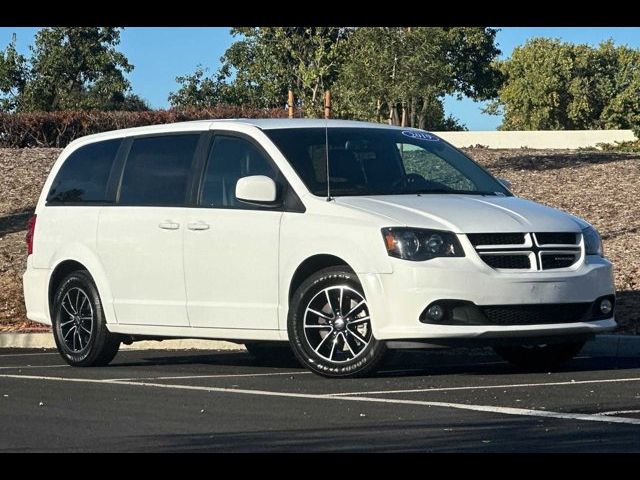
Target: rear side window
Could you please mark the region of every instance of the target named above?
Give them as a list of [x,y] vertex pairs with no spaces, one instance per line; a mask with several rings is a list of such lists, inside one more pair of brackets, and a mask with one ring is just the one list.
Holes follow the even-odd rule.
[[121,143],[121,139],[112,140],[94,143],[81,147],[73,152],[65,161],[55,178],[47,197],[47,205],[83,203],[98,203],[107,201],[106,193],[108,180],[116,154]]
[[192,161],[200,135],[196,133],[137,138],[133,142],[125,164],[120,190],[119,203],[127,205],[181,205],[185,204],[189,175]]

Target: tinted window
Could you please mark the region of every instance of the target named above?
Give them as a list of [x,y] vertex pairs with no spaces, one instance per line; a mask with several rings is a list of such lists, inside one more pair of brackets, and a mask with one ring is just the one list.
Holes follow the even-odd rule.
[[139,138],[134,140],[125,165],[120,191],[119,203],[129,205],[181,205],[185,203],[190,169],[195,150],[199,139],[199,134],[182,134]]
[[277,172],[262,152],[250,142],[242,138],[234,137],[216,136],[207,162],[199,200],[200,205],[213,207],[246,208],[247,204],[238,201],[235,196],[235,189],[237,181],[242,177],[254,175],[263,175],[276,180]]
[[107,185],[111,169],[121,140],[113,140],[95,143],[82,147],[73,152],[65,161],[58,173],[47,196],[47,204],[56,204],[86,202],[105,202]]
[[415,129],[353,128],[299,128],[295,129],[274,129],[265,131],[287,159],[310,191],[316,195],[327,195],[327,143],[330,168],[330,194],[338,196],[367,195],[430,194],[511,195],[496,179],[461,152],[435,136]]

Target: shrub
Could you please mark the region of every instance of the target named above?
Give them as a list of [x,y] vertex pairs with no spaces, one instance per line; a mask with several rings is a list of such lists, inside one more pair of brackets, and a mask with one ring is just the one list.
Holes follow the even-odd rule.
[[63,147],[73,140],[83,136],[118,129],[193,120],[231,118],[279,118],[288,116],[286,109],[269,109],[247,108],[241,106],[221,104],[208,109],[180,109],[145,111],[68,111],[21,113],[0,113],[0,146],[14,148],[37,147]]
[[607,143],[598,143],[597,147],[604,151],[621,152],[640,152],[640,140],[637,139],[632,141],[617,141],[613,144]]

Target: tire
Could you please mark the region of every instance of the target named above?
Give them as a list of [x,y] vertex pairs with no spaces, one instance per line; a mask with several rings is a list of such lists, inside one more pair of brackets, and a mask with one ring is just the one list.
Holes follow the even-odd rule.
[[508,346],[494,347],[494,351],[505,360],[516,366],[525,370],[533,371],[548,370],[556,369],[576,356],[583,347],[585,342],[576,342],[552,344],[524,346]]
[[260,363],[288,363],[297,362],[297,360],[293,353],[289,344],[285,342],[279,342],[261,341],[259,342],[249,342],[245,343],[245,347],[250,354]]
[[[356,377],[369,375],[377,369],[384,360],[386,349],[385,343],[376,340],[372,334],[369,312],[361,285],[355,273],[344,267],[330,267],[315,273],[303,282],[292,297],[288,318],[288,332],[291,348],[301,364],[315,373],[327,377]],[[342,295],[342,311],[340,311],[340,295]]]
[[91,277],[87,271],[80,270],[72,273],[65,278],[59,286],[54,297],[53,306],[53,334],[59,353],[69,365],[77,367],[104,366],[108,364],[117,354],[120,344],[120,337],[108,331],[98,291]]

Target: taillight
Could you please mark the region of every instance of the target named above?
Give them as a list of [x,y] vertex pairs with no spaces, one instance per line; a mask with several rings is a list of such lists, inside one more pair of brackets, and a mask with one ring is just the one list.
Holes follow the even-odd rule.
[[34,235],[37,215],[33,215],[28,221],[27,225],[27,229],[26,240],[28,251],[28,255],[31,255],[33,253],[34,241]]

